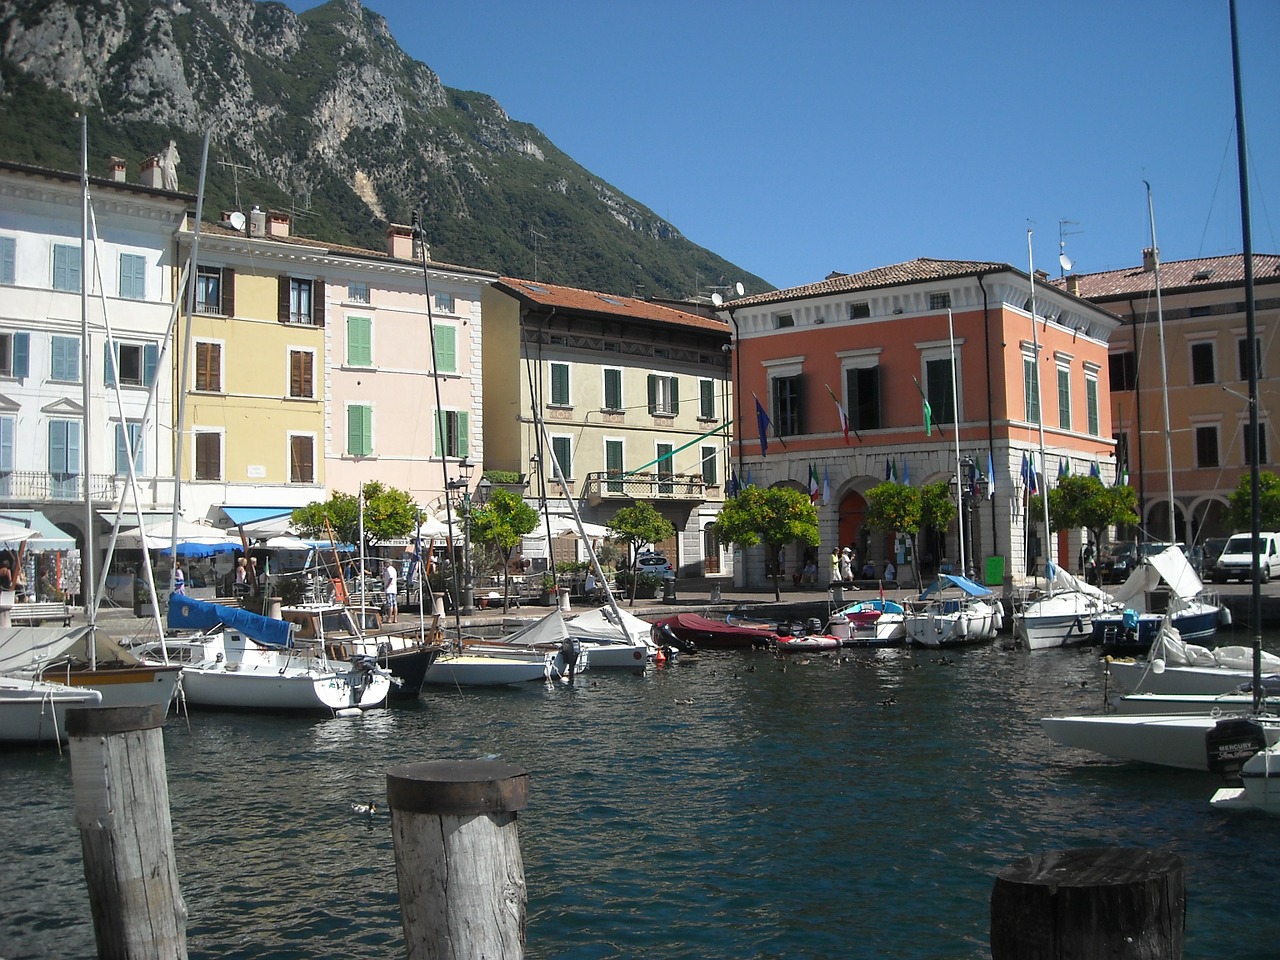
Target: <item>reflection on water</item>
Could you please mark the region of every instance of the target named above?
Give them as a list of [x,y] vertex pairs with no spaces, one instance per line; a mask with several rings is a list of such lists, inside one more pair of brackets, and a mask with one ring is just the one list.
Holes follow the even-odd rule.
[[[1113,763],[1055,747],[1039,733],[1038,719],[1049,712],[1094,712],[1101,702],[1101,675],[1094,653],[1051,651],[1031,655],[996,645],[962,652],[859,653],[838,663],[822,656],[779,663],[760,653],[707,655],[640,676],[587,674],[578,682],[507,690],[431,692],[417,703],[350,719],[317,720],[196,713],[165,728],[175,843],[186,902],[190,957],[386,957],[403,954],[388,817],[353,814],[352,802],[383,801],[387,768],[424,759],[492,757],[521,764],[531,773],[531,805],[519,818],[529,895],[528,957],[986,957],[990,891],[996,872],[1021,856],[1052,849],[1119,843],[1169,847],[1188,862],[1187,957],[1269,957],[1268,863],[1280,852],[1278,824],[1256,815],[1228,816],[1207,806],[1216,783],[1206,775]],[[0,885],[0,954],[7,958],[92,955],[94,949],[72,807],[69,764],[51,751],[5,754],[0,771],[0,815],[8,857]]]

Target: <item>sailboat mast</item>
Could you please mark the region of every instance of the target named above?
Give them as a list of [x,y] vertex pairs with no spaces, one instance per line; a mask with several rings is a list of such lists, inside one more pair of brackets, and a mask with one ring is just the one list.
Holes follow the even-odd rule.
[[[91,489],[91,390],[88,304],[89,258],[89,194],[87,148],[87,114],[81,113],[81,181],[82,219],[80,289],[81,309],[81,359],[82,402],[81,475],[84,486],[84,547],[81,558],[81,584],[82,596],[91,631],[95,623],[93,593],[95,581],[93,532],[94,528]],[[90,642],[90,665],[96,669],[96,645]]]
[[[1048,468],[1045,449],[1042,396],[1040,370],[1040,347],[1036,325],[1035,280],[1032,246],[1032,230],[1028,229],[1027,233],[1028,255],[1028,273],[1030,284],[1030,302],[1031,328],[1033,336],[1033,359],[1035,375],[1036,406],[1039,450],[1041,461],[1041,468],[1044,472],[1045,484],[1041,491],[1045,537],[1045,580],[1052,582],[1049,569],[1049,541],[1050,537],[1049,500],[1047,485]],[[1035,467],[1032,463],[1031,470],[1034,478]]]
[[966,562],[966,546],[965,537],[966,519],[965,512],[967,499],[964,490],[964,479],[961,475],[961,463],[958,410],[958,399],[952,310],[948,307],[948,324],[950,351],[954,428],[956,462],[957,494],[959,511],[958,524],[960,551],[959,559],[960,563],[959,569],[966,577],[971,573]]
[[1147,193],[1151,242],[1151,252],[1154,268],[1154,278],[1163,403],[1165,440],[1165,460],[1169,502],[1169,543],[1174,544],[1178,542],[1173,480],[1172,456],[1171,451],[1172,439],[1168,393],[1167,359],[1163,320],[1159,249],[1157,245],[1151,185],[1144,180]]

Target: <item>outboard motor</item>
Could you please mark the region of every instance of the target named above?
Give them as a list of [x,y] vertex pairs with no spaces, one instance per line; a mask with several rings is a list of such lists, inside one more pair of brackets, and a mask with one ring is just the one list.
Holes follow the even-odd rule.
[[806,630],[808,635],[813,636],[823,635],[823,621],[815,616],[806,620]]
[[573,638],[565,638],[560,644],[560,652],[566,667],[566,675],[572,678],[575,674],[577,664],[582,650],[580,641]]
[[1239,717],[1221,720],[1205,734],[1207,761],[1209,772],[1220,774],[1229,785],[1241,785],[1240,771],[1245,762],[1260,751],[1266,748],[1266,739],[1262,726],[1253,719]]
[[789,637],[793,636],[793,631],[792,624],[788,622],[779,622],[776,627],[775,630],[776,635],[780,637]]
[[691,655],[697,652],[696,644],[691,641],[678,637],[669,625],[664,624],[653,628],[652,635],[655,644],[660,647],[668,647]]

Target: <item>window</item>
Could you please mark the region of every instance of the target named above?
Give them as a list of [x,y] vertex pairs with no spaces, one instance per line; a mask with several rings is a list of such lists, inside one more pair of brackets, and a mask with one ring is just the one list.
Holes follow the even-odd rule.
[[56,498],[75,499],[79,497],[79,479],[81,456],[81,423],[74,420],[50,420],[49,425],[48,468],[50,476],[50,496]]
[[143,470],[142,433],[141,422],[131,421],[126,423],[115,423],[115,474],[126,477],[129,472],[129,450],[133,452],[133,468],[135,475],[141,474]]
[[127,299],[142,300],[146,298],[146,258],[140,255],[121,253],[119,260],[119,297]]
[[1024,356],[1024,418],[1027,422],[1040,423],[1040,403],[1038,373],[1038,366],[1034,357]]
[[104,375],[104,383],[108,386],[115,386],[117,373],[121,385],[149,387],[154,380],[158,361],[159,346],[155,343],[143,344],[115,343],[114,363],[112,353],[112,343],[105,344]]
[[648,409],[650,414],[656,416],[676,416],[678,412],[678,382],[676,377],[651,374],[648,377]]
[[278,283],[278,322],[324,327],[324,281],[292,277],[280,276]]
[[348,366],[363,367],[372,367],[372,319],[367,317],[348,317],[347,322],[347,353],[346,362]]
[[222,479],[222,435],[217,432],[195,432],[195,480],[218,481]]
[[925,361],[925,370],[926,382],[925,387],[933,423],[956,423],[956,417],[952,373],[953,369],[951,360],[949,356],[945,359],[929,359]]
[[846,414],[852,429],[862,431],[881,428],[880,383],[880,366],[873,366],[849,368],[845,371],[847,404]]
[[556,406],[570,406],[570,372],[569,363],[553,362],[550,365],[550,375],[551,387],[550,404]]
[[848,313],[849,319],[858,319],[869,318],[871,314],[868,301],[857,301],[849,304]]
[[[1266,441],[1266,427],[1264,422],[1260,420],[1258,426],[1258,445],[1259,457],[1257,463],[1262,466],[1268,463]],[[1244,461],[1246,466],[1252,466],[1254,462],[1253,453],[1253,446],[1251,433],[1246,422],[1242,429],[1244,440]]]
[[803,433],[802,376],[798,374],[787,377],[776,377],[771,380],[773,408],[773,426],[779,436],[793,436]]
[[0,284],[12,285],[16,283],[16,240],[12,237],[0,237]]
[[466,411],[442,410],[436,420],[435,453],[436,457],[445,456],[462,458],[468,456],[468,426],[469,416]]
[[1109,375],[1111,392],[1136,390],[1137,373],[1136,368],[1136,354],[1132,350],[1109,354]]
[[1087,426],[1089,435],[1098,437],[1100,429],[1100,415],[1098,381],[1096,376],[1086,376],[1085,384],[1086,388]]
[[435,343],[436,371],[443,373],[456,373],[458,369],[457,356],[457,332],[454,326],[447,324],[436,325],[435,332]]
[[1219,466],[1218,427],[1212,426],[1197,426],[1195,430],[1196,458],[1197,468],[1210,468]]
[[[1238,342],[1238,360],[1239,380],[1245,381],[1249,380],[1248,347],[1248,338],[1241,338]],[[1255,357],[1258,379],[1263,378],[1262,350],[1260,338],[1255,338]]]
[[624,492],[624,483],[622,478],[624,459],[624,452],[623,441],[611,439],[605,441],[605,461],[607,477],[606,492],[620,494]]
[[1215,366],[1214,344],[1210,341],[1191,344],[1192,384],[1215,384],[1217,380]]
[[455,313],[455,299],[452,293],[437,292],[434,297],[435,305],[435,309],[448,313]]
[[658,493],[663,494],[670,494],[674,492],[672,480],[673,474],[673,445],[669,443],[657,443],[656,448],[656,469],[658,480]]
[[315,438],[310,435],[295,435],[289,436],[290,478],[290,483],[311,484],[315,482],[314,463],[314,450]]
[[699,418],[703,420],[713,420],[717,419],[715,397],[715,381],[708,379],[699,379]]
[[52,284],[54,290],[78,293],[81,289],[81,252],[79,246],[55,244],[53,249]]
[[222,391],[221,380],[221,344],[214,342],[196,342],[195,347],[195,384],[194,389],[197,391],[217,393]]
[[788,314],[779,314],[776,319],[776,325],[778,329],[785,328],[794,327],[794,320],[792,314],[786,313]]
[[705,486],[718,486],[718,467],[717,448],[713,446],[702,446],[701,451],[702,476]]
[[80,383],[80,356],[81,342],[80,338],[54,335],[51,339],[50,350],[50,380],[75,383]]
[[622,370],[615,368],[603,368],[604,409],[614,411],[621,411],[623,407],[622,386]]
[[929,295],[929,310],[941,310],[951,308],[951,299],[948,291],[943,293],[933,293]]
[[[571,453],[571,438],[564,436],[553,436],[552,441],[552,454],[562,473],[566,480],[573,477],[573,467]],[[550,474],[554,479],[554,469]]]
[[29,370],[29,334],[24,332],[17,333],[0,333],[0,375],[18,378],[27,377]]
[[1071,396],[1070,373],[1069,367],[1057,366],[1057,383],[1059,422],[1059,428],[1070,431],[1072,425],[1071,410]]
[[291,350],[289,358],[289,397],[296,399],[314,399],[314,352],[304,350]]
[[217,268],[200,266],[197,270],[196,289],[196,312],[205,315],[215,315],[232,316],[234,311],[234,271],[229,268]]
[[370,291],[369,284],[365,282],[352,281],[348,283],[348,293],[347,297],[348,301],[357,303],[366,304],[370,303]]
[[346,452],[349,456],[360,457],[366,457],[372,454],[372,407],[364,404],[350,404],[347,409],[347,441]]

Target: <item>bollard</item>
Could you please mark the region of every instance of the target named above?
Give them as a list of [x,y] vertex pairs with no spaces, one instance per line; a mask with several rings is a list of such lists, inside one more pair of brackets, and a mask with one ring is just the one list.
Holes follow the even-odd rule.
[[439,617],[445,617],[445,594],[442,592],[432,594],[433,602],[433,615]]
[[668,603],[676,602],[676,585],[674,579],[663,579],[663,602]]
[[455,960],[479,960],[496,957],[519,960],[524,954],[527,899],[517,824],[517,811],[528,806],[528,774],[522,767],[504,762],[439,760],[397,766],[388,770],[387,783],[402,921],[408,960],[445,957]]
[[1181,960],[1185,922],[1185,874],[1182,860],[1172,853],[1127,847],[1081,849],[1036,855],[1020,861],[1000,871],[991,895],[991,960],[1070,960],[1102,957],[1126,960]]
[[81,836],[84,864],[99,958],[186,958],[186,906],[181,896],[174,854],[163,740],[164,706],[79,709],[67,711],[67,727],[75,803],[75,822]]
[[844,589],[842,584],[837,583],[830,588],[832,594],[834,605],[843,605],[845,601]]
[[571,608],[570,595],[568,588],[564,588],[559,591],[559,607],[562,612],[570,612]]

